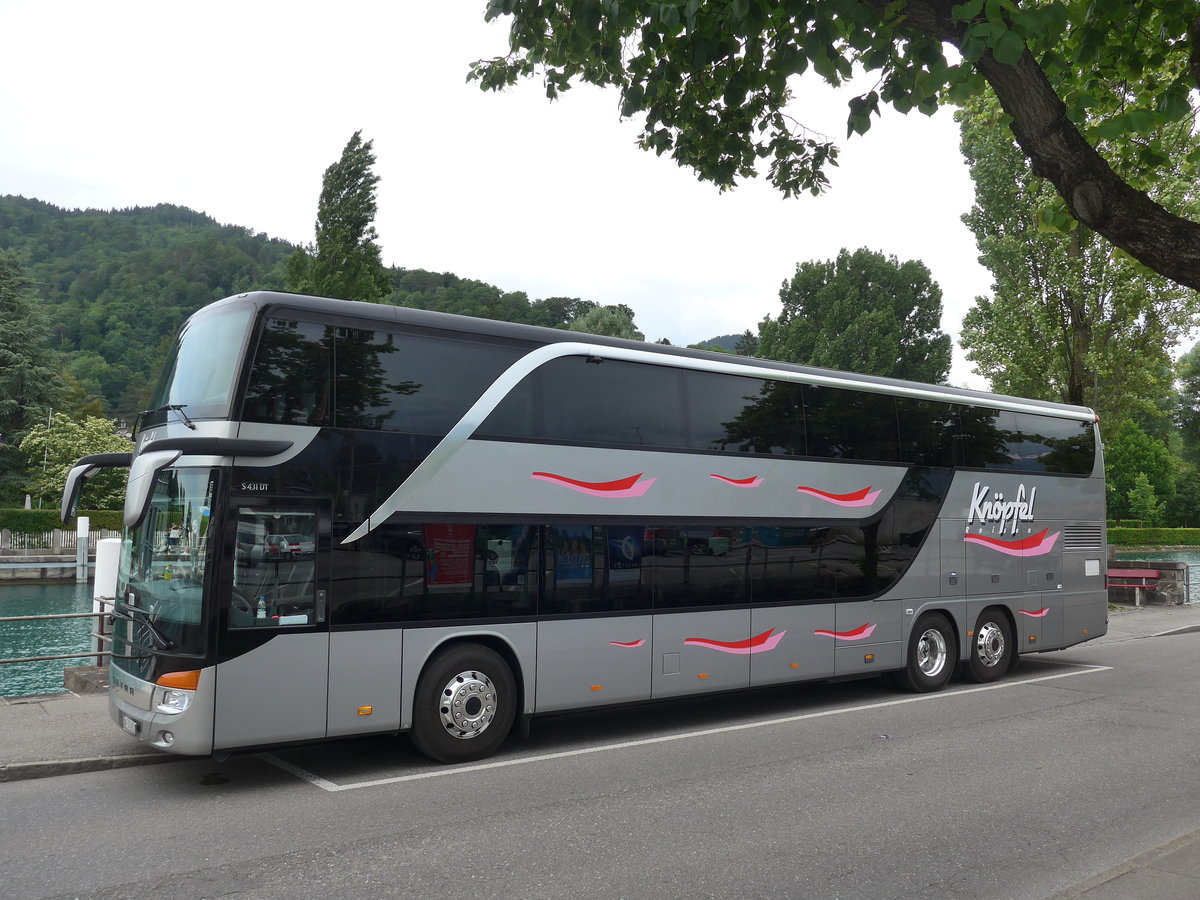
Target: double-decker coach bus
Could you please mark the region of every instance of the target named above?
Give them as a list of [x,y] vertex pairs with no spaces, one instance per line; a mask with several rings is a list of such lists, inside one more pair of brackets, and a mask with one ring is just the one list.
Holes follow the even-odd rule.
[[426,755],[446,763],[481,758],[497,750],[518,716],[804,681],[887,673],[913,691],[937,691],[956,670],[977,681],[997,680],[1021,654],[1064,648],[1106,632],[1103,466],[1094,412],[1077,407],[394,307],[276,293],[250,293],[213,303],[186,321],[137,433],[134,453],[85,457],[73,470],[64,493],[63,518],[73,511],[83,481],[104,466],[131,466],[115,611],[110,706],[116,724],[143,742],[181,754],[204,754],[370,733],[406,732]]

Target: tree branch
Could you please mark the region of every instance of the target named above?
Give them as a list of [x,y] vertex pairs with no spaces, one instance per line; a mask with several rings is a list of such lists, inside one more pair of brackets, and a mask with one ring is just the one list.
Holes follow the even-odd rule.
[[[975,66],[992,88],[1006,113],[1011,117],[1013,135],[1029,159],[1034,173],[1049,180],[1066,202],[1075,218],[1151,269],[1184,286],[1200,290],[1200,224],[1175,215],[1121,179],[1068,118],[1065,105],[1032,55],[1026,50],[1015,66],[1000,62],[988,50]],[[966,25],[951,18],[951,4],[942,0],[909,0],[903,29],[931,36],[961,48]],[[1200,15],[1192,24],[1192,74],[1200,73],[1200,53],[1196,49],[1200,32]],[[868,0],[878,9],[883,10],[886,0]]]

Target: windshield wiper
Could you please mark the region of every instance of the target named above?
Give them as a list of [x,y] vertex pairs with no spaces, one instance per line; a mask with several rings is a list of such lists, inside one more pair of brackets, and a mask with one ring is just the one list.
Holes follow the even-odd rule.
[[[130,607],[130,612],[114,610],[109,614],[113,617],[128,621],[145,626],[152,636],[158,649],[169,650],[176,648],[176,643],[160,631],[149,618],[149,614],[142,610]],[[133,612],[139,613],[139,616],[133,616]]]
[[196,426],[183,410],[187,404],[177,405],[168,404],[160,407],[155,411],[172,411],[176,413],[187,427],[192,430],[196,430]]

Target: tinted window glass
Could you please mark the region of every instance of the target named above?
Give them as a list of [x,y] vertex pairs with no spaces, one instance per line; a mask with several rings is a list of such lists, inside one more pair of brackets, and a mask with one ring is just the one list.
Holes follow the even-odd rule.
[[1032,458],[1036,456],[1038,467],[1053,472],[1085,475],[1091,473],[1095,462],[1095,434],[1092,422],[1063,419],[1047,416],[1022,413],[1017,415],[1017,427],[1022,445],[1021,450]]
[[415,525],[382,525],[352,544],[343,544],[340,539],[348,533],[348,526],[343,528],[343,534],[334,534],[332,560],[331,621],[333,625],[384,623],[404,621],[412,616],[413,599],[423,595],[426,568],[422,527]]
[[824,527],[766,526],[753,529],[754,542],[751,571],[752,583],[752,595],[755,603],[794,602],[833,597],[832,586],[824,587],[820,579],[819,552],[828,529]]
[[895,400],[889,396],[835,388],[805,385],[804,390],[805,425],[807,446],[806,455],[815,457],[894,461],[899,460],[899,452]]
[[480,435],[523,437],[572,443],[648,447],[682,448],[687,446],[682,373],[673,368],[609,360],[595,362],[581,356],[553,360],[532,373],[503,401],[479,430]]
[[333,408],[332,375],[333,328],[323,325],[270,318],[265,322],[248,383],[243,416],[248,420],[307,425],[332,425]]
[[566,524],[545,527],[545,593],[540,608],[542,613],[552,615],[650,609],[650,591],[644,546],[648,532],[641,526],[599,526]]
[[1008,451],[1006,434],[1002,429],[1002,413],[997,410],[980,407],[956,406],[959,422],[958,449],[955,465],[978,468],[1008,468],[1012,464]]
[[658,528],[653,530],[662,543],[662,552],[648,559],[655,609],[663,609],[703,606],[726,606],[748,602],[749,597],[747,561],[750,550],[750,530],[736,526],[689,526],[685,528]]
[[901,397],[896,399],[901,461],[926,466],[952,466],[956,455],[957,413],[951,404]]
[[693,373],[689,380],[690,417],[694,446],[699,449],[713,449],[763,454],[804,455],[803,397],[800,385],[787,382],[764,381],[757,379]]
[[427,525],[423,529],[425,568],[422,583],[405,584],[405,593],[413,599],[413,618],[420,620],[503,617],[535,614],[534,578],[529,578],[529,562],[536,529],[530,526],[499,526]]
[[336,354],[337,426],[442,435],[450,430],[493,381],[527,351],[509,346],[371,330],[338,328]]
[[507,619],[534,615],[536,599],[536,569],[531,577],[529,563],[536,558],[536,528],[532,526],[398,525],[379,527],[349,548],[340,548],[335,554],[333,624],[468,619]]

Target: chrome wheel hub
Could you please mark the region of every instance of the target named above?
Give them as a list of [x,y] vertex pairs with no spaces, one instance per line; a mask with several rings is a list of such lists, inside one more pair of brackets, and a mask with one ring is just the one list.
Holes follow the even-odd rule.
[[930,628],[921,635],[916,646],[916,663],[921,672],[926,676],[933,677],[939,674],[945,666],[948,658],[947,645],[944,635],[935,628]]
[[1006,649],[1003,631],[995,622],[988,622],[979,628],[976,637],[976,651],[979,662],[986,667],[991,668],[999,664],[1005,657]]
[[464,671],[453,677],[446,685],[441,693],[439,711],[442,722],[448,734],[460,739],[469,739],[479,736],[492,722],[497,712],[497,696],[493,683],[484,673],[477,671]]

